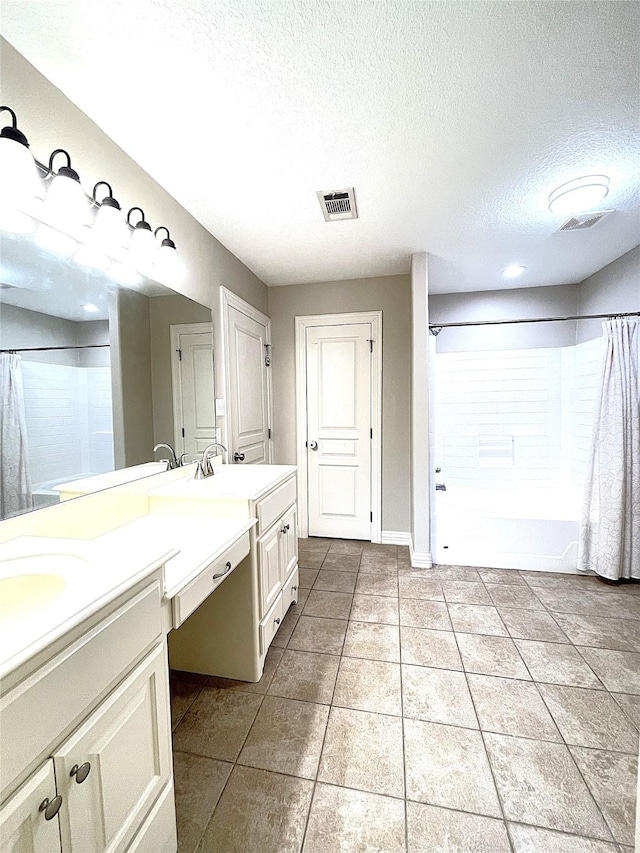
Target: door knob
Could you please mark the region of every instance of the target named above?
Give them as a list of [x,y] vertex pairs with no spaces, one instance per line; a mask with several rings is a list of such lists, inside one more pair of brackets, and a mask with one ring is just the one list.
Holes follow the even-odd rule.
[[309,442],[309,448],[313,451],[317,451],[318,447],[318,444],[316,440]]
[[240,462],[245,460],[245,454],[243,453],[239,453],[235,452],[233,457],[235,462]]

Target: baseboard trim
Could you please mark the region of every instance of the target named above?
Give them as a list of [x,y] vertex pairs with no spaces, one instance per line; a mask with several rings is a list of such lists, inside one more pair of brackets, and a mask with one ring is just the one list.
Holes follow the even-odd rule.
[[381,544],[387,544],[405,546],[411,546],[411,534],[407,532],[395,531],[383,531],[381,533]]
[[411,566],[415,568],[432,568],[433,564],[431,552],[422,553],[418,553],[414,551],[412,542],[410,545],[410,554]]

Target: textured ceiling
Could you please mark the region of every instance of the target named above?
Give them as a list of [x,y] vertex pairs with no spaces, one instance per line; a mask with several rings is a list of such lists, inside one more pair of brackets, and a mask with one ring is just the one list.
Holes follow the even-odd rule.
[[[635,246],[640,232],[639,68],[640,4],[633,2],[373,2],[154,0],[2,0],[3,35],[268,285],[407,273],[412,251],[431,252],[431,290],[442,292],[558,284],[579,281]],[[611,192],[605,203],[620,211],[589,232],[554,234],[565,217],[551,216],[546,207],[548,193],[561,182],[596,170],[611,176]],[[360,219],[325,224],[315,192],[355,185]],[[514,261],[529,267],[524,276],[506,283],[500,271]]]

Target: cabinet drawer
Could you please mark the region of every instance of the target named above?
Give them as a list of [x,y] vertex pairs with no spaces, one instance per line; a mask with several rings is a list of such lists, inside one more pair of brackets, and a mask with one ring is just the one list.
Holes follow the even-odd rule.
[[296,499],[296,482],[295,477],[292,477],[273,492],[260,501],[257,505],[258,529],[258,533],[266,531],[273,523]]
[[4,789],[78,720],[82,717],[101,695],[118,682],[144,650],[150,647],[161,635],[161,593],[159,581],[155,581],[61,652],[0,700],[0,756],[0,791]]
[[173,624],[175,628],[179,627],[187,618],[216,588],[225,578],[244,558],[249,553],[250,547],[249,533],[245,534],[219,557],[210,564],[187,586],[180,592],[175,595],[172,602],[173,616]]
[[282,595],[282,609],[283,617],[286,616],[290,606],[298,601],[299,575],[297,565],[294,570],[287,579],[283,588]]
[[279,594],[276,600],[270,610],[260,624],[260,641],[261,655],[265,654],[281,623],[283,617],[282,604],[282,594]]

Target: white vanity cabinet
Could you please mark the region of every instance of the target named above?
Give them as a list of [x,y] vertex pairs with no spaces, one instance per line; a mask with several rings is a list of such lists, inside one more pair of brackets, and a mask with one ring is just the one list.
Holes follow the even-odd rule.
[[[176,853],[171,752],[171,739],[166,641],[161,626],[161,576],[157,574],[100,613],[57,642],[48,654],[41,653],[35,667],[22,679],[19,672],[12,674],[12,685],[0,700],[0,746],[2,753],[1,789],[11,794],[0,807],[0,850],[12,853],[117,853],[123,853],[136,843],[142,851],[140,835],[156,828],[147,818],[161,800],[163,804],[162,825],[166,827],[156,848],[159,853]],[[43,801],[57,798],[62,799],[54,816],[41,809]]]
[[[250,550],[248,555],[219,587],[168,637],[171,668],[247,681],[258,681],[262,675],[264,660],[270,644],[290,605],[298,600],[296,469],[292,466],[241,466],[238,476],[240,483],[232,492],[228,485],[234,471],[211,477],[211,484],[196,483],[176,489],[158,490],[152,500],[155,512],[174,512],[179,510],[204,517],[255,518],[258,522],[250,532]],[[246,496],[242,497],[242,482],[249,483],[250,467],[257,469],[256,476],[262,479],[261,487],[252,491],[248,485]]]

